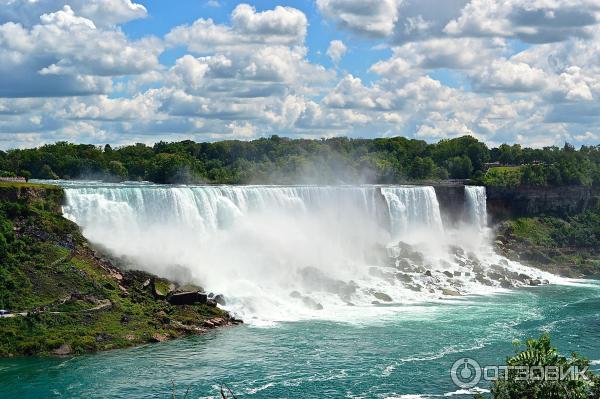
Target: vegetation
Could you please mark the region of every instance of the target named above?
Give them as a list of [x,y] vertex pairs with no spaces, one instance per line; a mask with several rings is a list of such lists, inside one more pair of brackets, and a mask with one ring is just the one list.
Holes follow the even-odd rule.
[[[553,378],[519,378],[519,371],[513,369],[508,372],[507,378],[500,378],[492,383],[491,392],[493,399],[593,399],[600,398],[600,378],[589,371],[585,373],[586,378],[566,378],[561,380]],[[567,370],[572,367],[577,370],[582,371],[587,370],[590,361],[574,353],[570,359],[559,354],[558,350],[551,346],[550,337],[546,334],[539,339],[531,339],[526,342],[525,348],[507,359],[507,367],[554,367],[558,370]],[[478,394],[479,399],[484,397]],[[534,375],[539,377],[539,373]]]
[[[145,180],[162,183],[200,182],[213,183],[355,183],[359,182],[394,183],[416,180],[472,179],[477,182],[508,187],[523,185],[541,186],[552,185],[591,185],[600,183],[600,146],[582,147],[578,150],[568,144],[563,147],[546,147],[542,149],[523,148],[519,145],[504,145],[490,149],[485,144],[470,136],[446,140],[433,144],[401,137],[370,139],[335,138],[318,140],[294,140],[277,136],[250,141],[225,141],[210,143],[198,143],[186,141],[172,143],[160,142],[152,146],[137,144],[115,148],[62,142],[33,149],[18,149],[0,152],[0,174],[11,176],[17,175],[41,179],[56,179],[93,178],[118,181],[125,180]],[[490,161],[504,167],[488,169]]]
[[600,220],[600,203],[584,212],[579,214],[562,218],[546,216],[517,218],[503,222],[499,227],[497,241],[500,251],[505,255],[512,258],[517,257],[542,268],[549,269],[554,272],[570,276],[591,275],[596,276],[600,275]]
[[1,183],[0,188],[0,309],[9,309],[13,317],[0,317],[0,357],[51,353],[66,354],[111,349],[203,332],[204,326],[227,321],[227,314],[217,308],[199,304],[180,306],[171,305],[152,290],[152,276],[143,272],[124,272],[117,269],[91,249],[75,224],[63,218],[57,210],[62,200],[62,190],[56,187],[27,184],[13,184]]

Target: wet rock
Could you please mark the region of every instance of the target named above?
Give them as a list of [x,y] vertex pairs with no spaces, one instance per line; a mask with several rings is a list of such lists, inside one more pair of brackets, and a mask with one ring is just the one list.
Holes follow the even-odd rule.
[[541,280],[537,279],[532,279],[534,280],[530,280],[529,283],[530,286],[538,286],[542,284]]
[[151,341],[156,342],[164,342],[170,339],[168,334],[154,333],[152,336]]
[[372,294],[374,295],[373,296],[379,300],[385,302],[392,302],[392,298],[388,295],[382,292],[376,292]]
[[296,291],[292,291],[290,294],[290,297],[295,298],[300,298],[301,296],[300,292]]
[[[196,292],[175,292],[168,296],[167,301],[174,305],[180,305],[203,304],[208,304],[208,296],[206,293]],[[215,304],[216,307],[216,301],[212,300]]]
[[443,274],[445,274],[447,277],[452,278],[453,276],[453,274],[452,273],[448,271],[444,271]]
[[[403,273],[398,273],[395,275],[396,279],[397,279],[403,282],[409,283],[412,282],[412,278],[410,275]],[[424,274],[427,275],[427,272]],[[429,274],[430,275],[431,275],[430,271]]]
[[213,298],[217,304],[221,305],[222,306],[226,306],[226,302],[225,298],[222,294],[218,294]]
[[66,356],[72,354],[73,352],[73,350],[71,346],[67,344],[63,344],[58,348],[55,349],[51,352],[55,355],[62,356]]
[[493,283],[488,279],[486,277],[479,273],[478,272],[475,276],[475,280],[481,284],[489,286],[493,286]]
[[432,274],[430,270],[428,270],[425,272],[425,276],[430,277],[432,276]]
[[504,278],[499,280],[500,284],[501,287],[506,289],[511,288],[513,288],[513,284],[508,280]]
[[465,254],[463,249],[457,246],[450,246],[449,248],[452,254],[453,253],[454,255],[461,256],[461,258]]
[[455,276],[453,277],[457,277],[461,276],[461,272],[459,271],[454,271],[453,275]]
[[457,291],[450,289],[445,288],[442,290],[442,294],[446,296],[462,296],[462,294]]
[[207,299],[206,304],[208,306],[213,307],[217,307],[217,302],[213,299]]
[[313,299],[309,297],[303,297],[302,300],[305,306],[306,306],[311,309],[316,310],[322,310],[323,308],[322,304],[321,304],[317,302]]
[[397,268],[400,270],[407,272],[413,271],[415,269],[408,260],[404,259],[399,259],[397,263]]
[[422,290],[422,286],[418,285],[419,284],[416,284],[412,285],[408,285],[407,288],[411,290],[416,292],[420,292]]
[[531,278],[531,277],[525,274],[521,273],[517,273],[517,274],[514,278],[519,281],[523,283],[524,283],[528,282]]

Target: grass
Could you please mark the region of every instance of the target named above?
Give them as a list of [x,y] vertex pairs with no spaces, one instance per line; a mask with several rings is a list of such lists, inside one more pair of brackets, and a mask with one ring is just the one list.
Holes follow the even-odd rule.
[[[121,272],[98,260],[76,225],[55,212],[57,197],[41,190],[37,195],[18,197],[12,200],[0,197],[0,308],[30,313],[25,317],[0,318],[0,357],[20,355],[45,355],[64,345],[68,345],[74,354],[120,348],[155,341],[157,334],[171,338],[181,337],[200,330],[185,327],[201,327],[204,320],[227,316],[222,310],[204,305],[175,306],[155,298],[150,288],[144,286],[144,282],[153,276],[143,272]],[[108,303],[112,304],[108,309],[89,311],[100,303]],[[166,280],[158,279],[162,290],[170,283]],[[115,278],[115,273],[122,273],[122,282]]]

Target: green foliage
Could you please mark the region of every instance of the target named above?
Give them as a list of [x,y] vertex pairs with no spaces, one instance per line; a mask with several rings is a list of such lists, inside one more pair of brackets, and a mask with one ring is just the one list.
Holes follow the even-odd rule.
[[[600,184],[600,147],[583,147],[577,151],[571,146],[534,149],[505,144],[491,149],[470,135],[429,144],[424,141],[400,137],[369,139],[351,139],[342,137],[318,140],[292,139],[276,136],[249,141],[223,141],[211,143],[179,142],[160,142],[151,147],[139,143],[116,148],[61,142],[32,149],[14,149],[0,156],[0,170],[4,173],[44,179],[94,178],[112,181],[128,180],[148,180],[160,183],[356,183],[360,182],[381,183],[399,183],[414,180],[447,179],[477,179],[489,185],[512,187],[520,185],[543,186]],[[503,174],[496,167],[487,171],[486,162],[500,162],[503,166],[521,166],[518,172]]]
[[523,174],[520,167],[495,167],[488,170],[483,177],[483,183],[487,186],[491,186],[509,188],[513,188],[519,186],[522,182],[522,176]]
[[[205,319],[225,316],[220,309],[203,305],[173,306],[163,300],[157,300],[149,288],[142,288],[145,281],[153,277],[146,273],[123,272],[124,278],[119,280],[97,260],[76,225],[62,217],[49,202],[63,191],[55,187],[18,183],[2,183],[0,193],[0,308],[18,312],[28,312],[27,316],[18,315],[10,318],[0,318],[0,356],[46,354],[66,343],[76,353],[119,348],[152,341],[154,334],[167,334],[171,337],[177,337],[191,333],[180,326],[199,326]],[[86,298],[95,298],[94,301],[109,301],[110,307],[96,311],[97,302],[89,302]],[[167,280],[158,280],[164,292]]]
[[[498,399],[597,399],[600,391],[600,379],[589,371],[586,373],[587,379],[581,378],[566,378],[562,380],[554,380],[550,378],[539,379],[519,378],[519,371],[513,369],[508,371],[507,379],[501,378],[493,383],[491,388],[492,398]],[[583,372],[589,365],[589,361],[574,353],[571,358],[562,357],[556,348],[552,347],[549,336],[545,334],[539,340],[531,339],[527,341],[524,348],[513,356],[507,359],[507,366],[520,367],[518,366],[555,367],[559,370],[569,370],[572,366]]]

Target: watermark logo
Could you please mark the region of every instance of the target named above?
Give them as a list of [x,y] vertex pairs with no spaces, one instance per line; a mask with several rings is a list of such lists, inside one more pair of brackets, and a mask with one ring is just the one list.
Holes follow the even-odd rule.
[[476,360],[469,358],[464,358],[456,361],[451,368],[451,377],[454,384],[459,387],[465,389],[469,389],[474,387],[481,381],[482,375],[482,368]]
[[587,375],[588,367],[580,368],[576,366],[565,367],[551,366],[520,366],[490,365],[482,367],[477,361],[471,358],[461,358],[454,363],[450,371],[452,381],[458,387],[464,389],[469,389],[473,388],[483,380],[488,382],[501,380],[506,381],[510,380],[517,381],[571,381],[590,380]]

